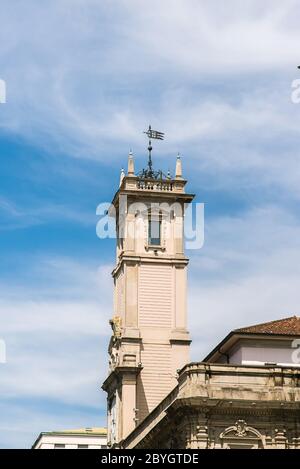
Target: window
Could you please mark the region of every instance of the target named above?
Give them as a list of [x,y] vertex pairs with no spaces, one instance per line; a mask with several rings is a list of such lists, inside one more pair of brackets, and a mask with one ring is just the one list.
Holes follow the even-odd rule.
[[54,449],[64,449],[65,448],[65,444],[54,444]]
[[88,449],[88,445],[86,444],[78,444],[78,449]]
[[148,220],[148,243],[149,245],[160,246],[161,244],[161,218],[158,216],[154,216],[150,214]]

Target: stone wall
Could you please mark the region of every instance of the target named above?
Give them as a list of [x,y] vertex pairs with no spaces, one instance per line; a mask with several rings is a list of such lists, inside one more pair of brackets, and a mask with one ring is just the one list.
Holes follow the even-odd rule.
[[236,448],[253,449],[263,448],[270,449],[300,449],[300,370],[295,368],[236,366],[215,364],[196,363],[185,366],[179,375],[177,387],[123,442],[124,448],[149,448],[232,449]]

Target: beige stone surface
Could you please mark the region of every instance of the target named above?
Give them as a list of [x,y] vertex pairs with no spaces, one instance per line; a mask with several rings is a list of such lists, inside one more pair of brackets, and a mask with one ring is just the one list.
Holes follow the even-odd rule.
[[[184,222],[184,204],[193,200],[193,195],[185,193],[185,181],[181,176],[181,163],[177,161],[177,170],[180,174],[177,179],[151,180],[143,181],[134,175],[134,165],[130,154],[129,174],[122,178],[120,187],[112,201],[116,210],[117,232],[121,231],[118,225],[120,207],[125,207],[125,237],[117,239],[117,264],[112,274],[114,281],[114,311],[112,315],[121,325],[121,332],[117,335],[112,321],[113,332],[109,347],[110,372],[102,387],[108,393],[108,440],[110,444],[116,444],[130,433],[136,425],[142,421],[177,384],[177,370],[189,361],[189,349],[190,341],[187,325],[186,289],[188,260],[184,254],[183,226]],[[148,235],[149,209],[154,210],[154,214],[161,223],[161,241],[159,246],[149,245]]]
[[80,429],[76,429],[60,431],[44,432],[39,435],[32,447],[32,449],[78,449],[82,448],[89,449],[102,449],[107,447],[107,432],[106,428],[82,428]]
[[196,363],[185,366],[180,372],[177,386],[120,445],[124,448],[151,448],[232,449],[236,448],[247,449],[300,449],[300,370],[292,368],[237,366],[217,364]]

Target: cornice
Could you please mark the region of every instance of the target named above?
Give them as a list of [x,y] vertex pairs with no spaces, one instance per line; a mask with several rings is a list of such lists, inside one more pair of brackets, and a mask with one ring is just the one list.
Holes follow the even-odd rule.
[[181,258],[179,257],[175,258],[171,256],[164,255],[164,257],[160,257],[158,258],[151,254],[138,255],[130,254],[122,254],[120,257],[117,265],[111,274],[114,276],[118,273],[122,265],[131,263],[138,264],[145,264],[145,263],[174,265],[179,267],[183,267],[187,266],[189,262],[188,258],[184,256]]
[[109,392],[111,385],[117,381],[119,381],[126,375],[132,375],[132,377],[136,377],[140,372],[143,368],[142,366],[116,366],[112,372],[110,373],[103,383],[101,387],[104,391]]

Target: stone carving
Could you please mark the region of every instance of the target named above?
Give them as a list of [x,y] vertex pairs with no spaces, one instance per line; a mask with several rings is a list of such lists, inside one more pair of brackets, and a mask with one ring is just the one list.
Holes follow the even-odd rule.
[[200,449],[206,449],[208,445],[208,427],[205,425],[197,425],[196,428],[196,432],[197,447]]
[[274,436],[275,443],[277,448],[281,448],[282,449],[286,448],[287,444],[286,430],[281,428],[281,429],[276,428],[275,431],[275,438]]
[[110,350],[109,365],[109,367],[110,371],[114,370],[116,366],[120,365],[119,364],[119,353],[117,347],[116,347],[113,345]]
[[242,437],[246,435],[247,433],[246,427],[247,429],[246,422],[243,420],[238,420],[236,423],[236,436],[242,436]]
[[109,367],[110,371],[113,371],[120,363],[120,356],[119,352],[120,340],[122,331],[121,327],[122,323],[121,317],[117,316],[114,316],[109,322],[112,328],[113,334],[110,341],[109,350]]
[[197,432],[196,435],[197,439],[206,438],[207,438],[208,434],[207,433],[208,427],[205,425],[197,425],[196,428]]
[[109,322],[112,328],[113,332],[113,336],[117,338],[120,338],[122,333],[122,320],[120,316],[117,315],[113,317]]
[[281,429],[281,430],[276,428],[275,431],[275,438],[281,438],[279,439],[283,438],[286,439],[286,431],[285,429]]
[[228,427],[225,431],[220,434],[220,438],[228,437],[243,438],[247,438],[252,437],[261,439],[261,435],[258,430],[252,427],[248,426],[246,422],[243,420],[238,420],[235,424],[234,426]]

